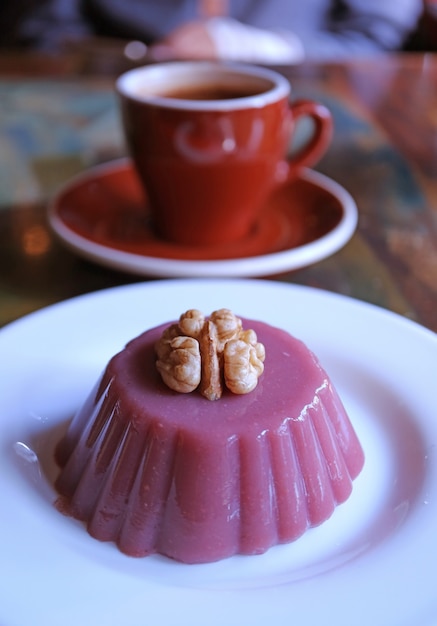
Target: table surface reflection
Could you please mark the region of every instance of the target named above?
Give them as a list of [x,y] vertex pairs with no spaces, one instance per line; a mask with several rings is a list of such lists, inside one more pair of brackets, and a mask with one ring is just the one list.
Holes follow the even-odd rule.
[[[270,278],[280,281],[311,286],[346,295],[384,307],[437,332],[437,55],[406,54],[335,64],[308,64],[287,68],[277,68],[291,80],[294,98],[308,97],[322,100],[334,115],[335,131],[333,143],[316,169],[337,181],[351,193],[359,208],[359,225],[349,244],[329,258],[306,268]],[[0,64],[0,326],[46,305],[83,293],[145,279],[105,268],[82,259],[65,248],[50,231],[47,221],[47,205],[60,185],[91,166],[124,156],[126,151],[121,132],[114,90],[114,78],[130,65],[118,49],[85,48],[54,59],[15,53],[2,53]]]

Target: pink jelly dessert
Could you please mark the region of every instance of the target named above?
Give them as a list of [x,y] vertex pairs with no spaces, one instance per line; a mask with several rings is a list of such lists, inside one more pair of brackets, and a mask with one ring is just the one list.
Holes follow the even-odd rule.
[[186,563],[212,562],[236,554],[259,554],[276,544],[294,541],[309,528],[320,524],[329,518],[337,505],[350,497],[353,479],[361,472],[364,461],[363,451],[345,410],[327,375],[312,352],[300,341],[284,331],[258,321],[243,320],[244,327],[253,329],[265,348],[264,371],[251,393],[236,395],[225,388],[219,400],[211,401],[196,392],[178,393],[165,385],[156,367],[155,344],[168,324],[149,330],[133,340],[111,360],[88,399],[73,419],[64,438],[58,444],[56,455],[61,471],[56,483],[64,512],[86,522],[89,533],[98,540],[115,542],[121,551],[134,557],[158,553]]

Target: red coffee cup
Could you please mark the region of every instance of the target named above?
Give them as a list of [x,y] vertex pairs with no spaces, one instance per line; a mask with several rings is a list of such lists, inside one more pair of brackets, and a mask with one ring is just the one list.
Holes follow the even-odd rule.
[[[291,83],[278,73],[264,68],[204,62],[177,62],[152,65],[132,70],[122,75],[116,85],[120,100],[122,120],[128,147],[135,167],[144,186],[154,226],[158,235],[169,241],[189,246],[225,244],[246,236],[254,226],[268,194],[283,181],[297,176],[300,170],[317,162],[329,145],[332,134],[332,120],[329,110],[323,105],[309,99],[290,103]],[[297,120],[304,116],[314,119],[314,132],[309,142],[290,158],[286,158]]]

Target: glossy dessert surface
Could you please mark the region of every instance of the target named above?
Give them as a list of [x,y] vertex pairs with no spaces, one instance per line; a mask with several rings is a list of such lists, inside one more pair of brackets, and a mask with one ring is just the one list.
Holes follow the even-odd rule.
[[340,400],[318,360],[303,343],[281,330],[260,322],[243,320],[266,346],[265,370],[252,393],[240,397],[225,390],[220,400],[211,402],[196,392],[181,394],[166,388],[155,367],[155,344],[166,325],[152,329],[130,342],[125,349],[111,360],[96,387],[72,422],[66,436],[57,447],[57,458],[62,468],[57,484],[68,513],[85,521],[91,535],[101,540],[115,541],[121,551],[133,556],[142,556],[156,552],[187,563],[210,562],[236,554],[258,554],[275,544],[293,541],[310,527],[320,524],[331,516],[337,504],[345,501],[351,493],[352,481],[361,470],[364,460],[362,449]]

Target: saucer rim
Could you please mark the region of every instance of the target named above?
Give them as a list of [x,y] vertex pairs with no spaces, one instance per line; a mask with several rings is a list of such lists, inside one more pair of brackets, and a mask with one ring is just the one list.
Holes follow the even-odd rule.
[[139,276],[161,278],[173,277],[178,278],[211,278],[266,277],[300,269],[312,265],[333,255],[346,245],[355,232],[358,224],[358,208],[351,194],[341,185],[323,173],[310,168],[303,168],[296,180],[303,180],[325,191],[338,200],[342,211],[341,217],[336,225],[324,235],[309,242],[283,250],[244,257],[208,260],[189,260],[181,258],[169,258],[133,253],[102,244],[77,233],[67,225],[60,215],[59,210],[60,201],[65,194],[86,181],[107,175],[132,166],[128,156],[93,166],[76,175],[59,188],[48,206],[48,222],[53,232],[66,247],[83,258],[102,266]]

